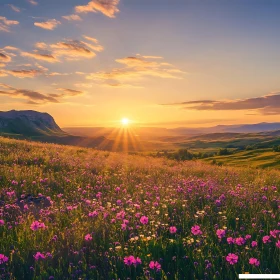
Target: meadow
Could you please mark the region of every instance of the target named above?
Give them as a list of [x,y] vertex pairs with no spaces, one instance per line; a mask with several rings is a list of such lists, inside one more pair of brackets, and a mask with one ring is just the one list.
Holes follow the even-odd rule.
[[[279,188],[280,184],[280,172],[276,170],[265,170],[211,165],[200,161],[191,161],[179,162],[166,159],[120,153],[98,151],[93,149],[32,142],[0,138],[0,279],[166,279],[238,279],[238,273],[280,273],[280,222],[279,218],[280,204]],[[28,193],[33,199],[33,203],[27,199]]]

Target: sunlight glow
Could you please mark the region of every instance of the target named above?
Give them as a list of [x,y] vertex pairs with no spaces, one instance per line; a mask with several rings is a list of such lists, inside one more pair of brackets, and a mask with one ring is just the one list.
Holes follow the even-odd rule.
[[130,122],[130,120],[126,118],[123,118],[121,121],[122,125],[127,126]]

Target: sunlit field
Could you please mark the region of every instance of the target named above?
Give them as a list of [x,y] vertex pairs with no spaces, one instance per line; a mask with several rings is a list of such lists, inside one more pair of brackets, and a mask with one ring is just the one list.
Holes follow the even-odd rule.
[[194,161],[177,162],[161,158],[128,155],[124,153],[112,153],[93,150],[48,144],[43,144],[0,138],[0,188],[1,192],[0,211],[0,268],[0,279],[238,279],[238,273],[280,273],[280,245],[279,196],[280,172],[271,170],[239,169],[232,167],[219,167]]

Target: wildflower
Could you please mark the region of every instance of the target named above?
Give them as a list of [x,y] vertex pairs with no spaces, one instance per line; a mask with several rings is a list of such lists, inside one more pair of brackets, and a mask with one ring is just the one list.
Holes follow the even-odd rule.
[[45,224],[38,221],[35,221],[31,224],[30,229],[34,230],[32,231],[37,231],[39,229],[46,229],[46,228]]
[[240,245],[238,246],[243,246],[241,245],[245,244],[245,239],[241,237],[239,237],[235,239],[235,244]]
[[159,271],[161,270],[161,265],[156,261],[151,261],[149,264],[150,269],[156,270]]
[[147,216],[143,216],[140,218],[140,222],[143,224],[148,224],[148,217]]
[[280,248],[280,241],[279,239],[276,243],[276,247]]
[[98,216],[98,212],[96,210],[94,211],[89,213],[88,216],[90,217],[94,217]]
[[129,266],[133,265],[133,263],[134,265],[136,261],[134,257],[134,256],[129,256],[124,258],[124,263]]
[[227,243],[230,244],[234,244],[235,243],[235,239],[231,237],[228,237],[227,239]]
[[246,240],[251,239],[251,235],[246,235],[245,238]]
[[226,259],[229,263],[229,264],[233,265],[237,263],[238,261],[238,256],[234,254],[230,253],[229,253],[226,258]]
[[129,266],[133,265],[136,266],[142,263],[141,259],[139,257],[135,257],[131,255],[129,256],[124,258],[124,263]]
[[196,225],[192,227],[191,230],[192,234],[197,235],[201,235],[202,233],[201,229],[200,231],[200,226]]
[[169,230],[171,234],[175,234],[177,232],[177,228],[174,226],[173,226],[169,228]]
[[91,241],[92,239],[92,238],[91,234],[86,234],[85,237],[86,242],[87,241]]
[[275,238],[277,238],[277,234],[280,233],[280,230],[272,230],[271,232],[270,230],[270,235]]
[[225,236],[226,232],[224,229],[219,229],[216,231],[216,235],[217,235],[219,239],[221,239]]
[[45,255],[39,252],[37,252],[34,256],[35,260],[37,261],[41,259],[45,259],[46,258]]
[[255,247],[259,244],[255,241],[252,241],[251,246],[253,247]]
[[270,236],[264,236],[262,239],[263,243],[265,244],[269,242],[270,242]]
[[0,226],[3,226],[5,224],[4,220],[1,219],[0,222]]
[[250,258],[249,260],[249,264],[253,265],[254,266],[259,266],[260,265],[260,261],[258,259],[254,258]]
[[2,264],[8,262],[9,258],[8,260],[8,257],[4,256],[6,255],[0,254],[0,264]]

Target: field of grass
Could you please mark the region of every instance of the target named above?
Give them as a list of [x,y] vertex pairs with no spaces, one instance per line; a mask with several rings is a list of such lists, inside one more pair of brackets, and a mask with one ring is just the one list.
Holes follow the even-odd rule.
[[278,152],[273,152],[272,149],[257,149],[255,150],[244,151],[240,152],[234,153],[230,155],[221,156],[217,156],[210,158],[204,159],[203,161],[211,163],[215,160],[217,164],[221,164],[229,166],[247,167],[262,168],[269,168],[280,169],[280,153]]
[[[174,279],[178,280],[191,279],[238,279],[238,273],[280,273],[280,223],[279,219],[280,201],[280,172],[276,170],[264,170],[210,165],[201,161],[176,162],[162,158],[155,158],[97,151],[92,149],[36,143],[0,138],[0,279]],[[26,197],[27,193],[37,201],[41,198],[42,203],[31,203]]]

